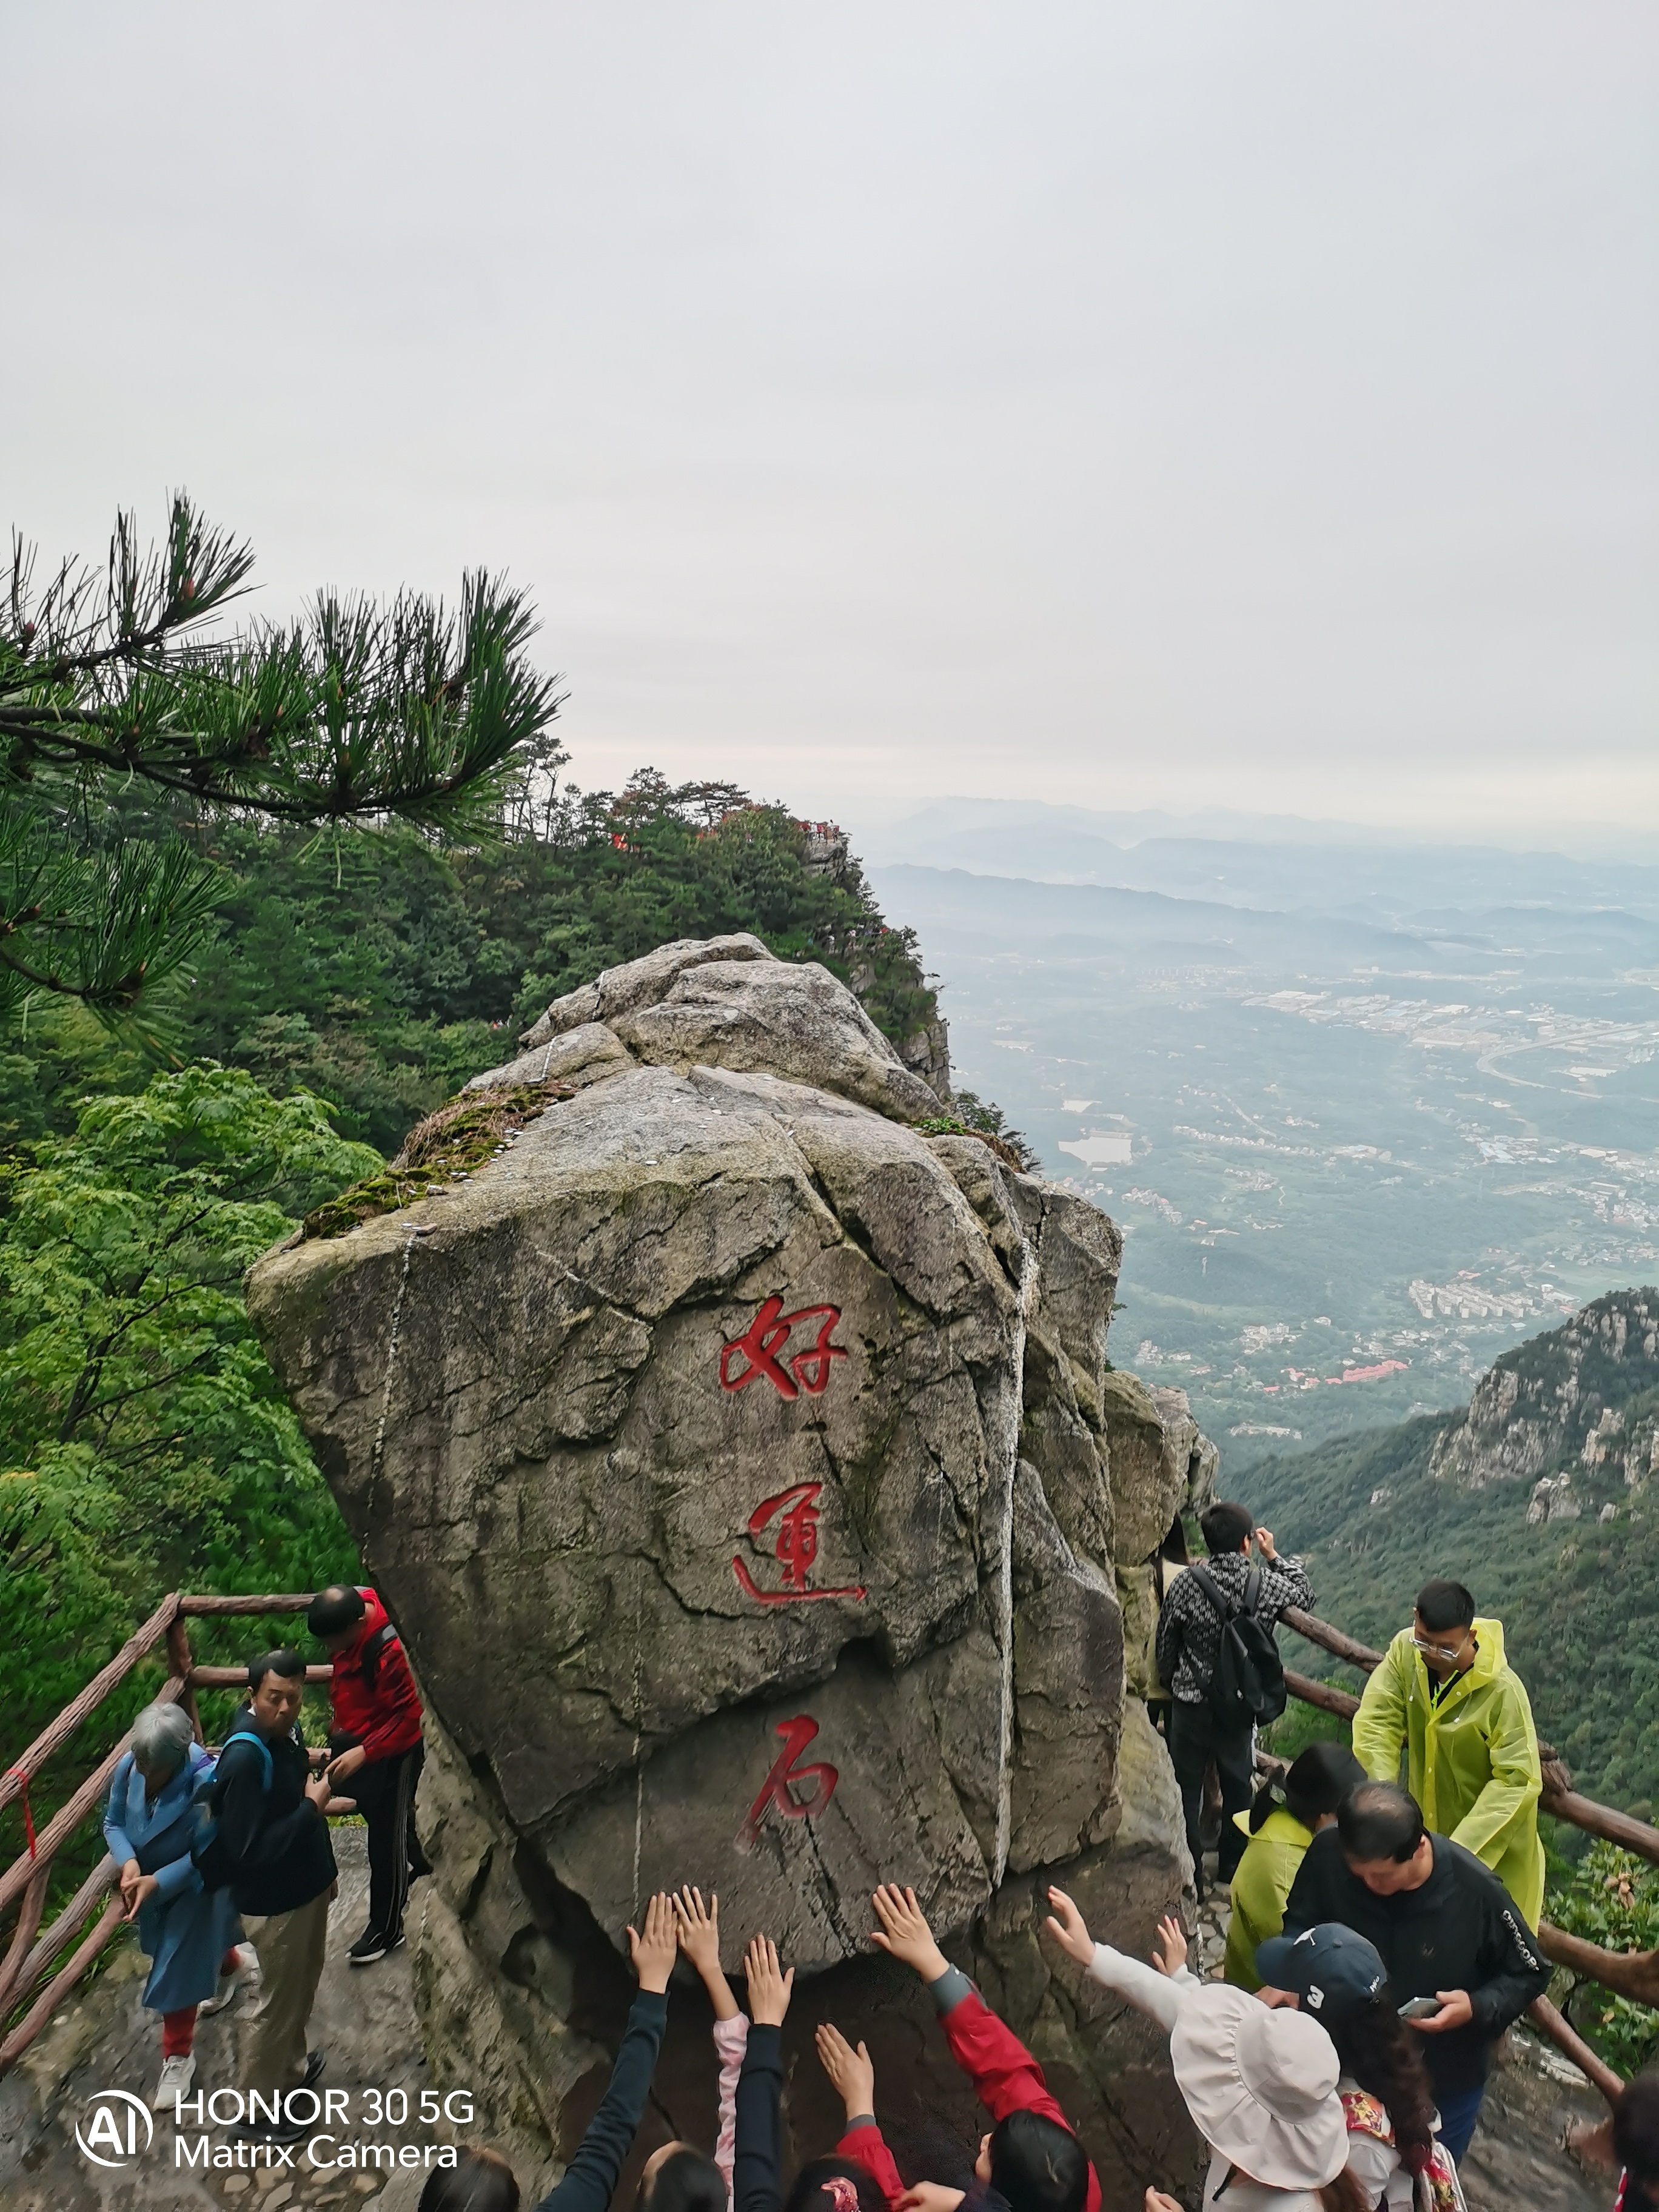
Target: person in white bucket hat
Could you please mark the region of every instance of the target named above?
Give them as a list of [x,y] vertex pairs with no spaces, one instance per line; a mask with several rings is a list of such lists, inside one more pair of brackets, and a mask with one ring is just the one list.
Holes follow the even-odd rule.
[[1177,2086],[1212,2155],[1201,2202],[1206,2208],[1225,2202],[1231,2211],[1321,2212],[1323,2191],[1343,2173],[1348,2157],[1347,2128],[1337,2087],[1340,2067],[1332,2039],[1316,2021],[1298,2011],[1269,2008],[1248,1992],[1222,1984],[1203,1986],[1182,2005],[1170,2035],[1170,2054]]
[[[1417,2045],[1396,2014],[1376,1949],[1350,1929],[1322,1926],[1297,1939],[1264,1943],[1255,1962],[1272,1985],[1251,1994],[1258,2006],[1303,2006],[1330,2039],[1341,2072],[1335,2087],[1347,2131],[1347,2167],[1312,2197],[1297,2191],[1297,2201],[1346,2212],[1465,2212],[1457,2170],[1432,2132],[1438,2120]],[[1151,1966],[1091,1937],[1085,1918],[1063,1889],[1050,1889],[1048,1898],[1056,1912],[1045,1929],[1097,1980],[1171,2033],[1184,2010],[1213,1985],[1188,1970],[1182,1926],[1170,1917],[1160,1922]],[[1218,2203],[1218,2212],[1285,2206],[1285,2189],[1261,2187],[1235,2175]],[[1145,2198],[1148,2212],[1182,2212],[1174,2200],[1154,2189]]]

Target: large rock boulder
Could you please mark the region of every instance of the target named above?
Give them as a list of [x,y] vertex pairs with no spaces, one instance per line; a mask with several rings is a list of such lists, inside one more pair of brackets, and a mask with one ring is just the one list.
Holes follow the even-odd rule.
[[[1114,1578],[1163,1533],[1191,1440],[1164,1435],[1155,1403],[1105,1358],[1121,1243],[1111,1222],[1073,1195],[1012,1170],[980,1139],[918,1131],[920,1084],[823,969],[775,961],[753,939],[669,946],[561,1001],[483,1088],[546,1085],[546,1108],[465,1182],[337,1237],[309,1238],[266,1256],[250,1278],[250,1309],[422,1676],[437,1723],[422,1815],[437,1871],[417,1936],[416,1973],[434,2065],[465,2073],[469,2045],[496,2124],[567,2149],[625,2007],[624,1930],[652,1890],[688,1880],[718,1891],[732,1941],[763,1926],[819,1989],[812,2004],[935,2069],[930,2106],[972,2118],[909,1990],[868,1950],[869,1888],[884,1878],[914,1881],[938,1925],[1075,2082],[1097,2156],[1142,2187],[1182,2124],[1167,2094],[1119,2109],[1112,2069],[1152,2063],[1156,2050],[1036,1940],[1048,1878],[1085,1891],[1101,1934],[1139,1947],[1190,1876],[1167,1761],[1136,1707],[1125,1717],[1123,1625]],[[694,2106],[708,2055],[675,2031],[664,2067]],[[823,2087],[806,2077],[791,2091],[792,2128],[812,2148]]]
[[520,1039],[526,1054],[596,1022],[608,1027],[622,1046],[647,1061],[687,1070],[700,1064],[784,1075],[860,1101],[883,1113],[912,1123],[940,1115],[940,1093],[907,1065],[850,993],[817,963],[781,963],[757,937],[738,933],[708,940],[678,939],[556,1000]]

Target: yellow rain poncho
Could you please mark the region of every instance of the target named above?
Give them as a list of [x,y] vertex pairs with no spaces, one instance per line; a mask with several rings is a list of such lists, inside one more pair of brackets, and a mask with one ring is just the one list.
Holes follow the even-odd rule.
[[1224,1969],[1225,1981],[1251,1992],[1262,1986],[1254,1962],[1259,1945],[1282,1931],[1286,1899],[1312,1838],[1312,1832],[1282,1807],[1272,1810],[1260,1831],[1250,1836],[1247,1811],[1235,1815],[1236,1824],[1250,1838],[1231,1885],[1231,1908]]
[[1502,1624],[1479,1617],[1473,1625],[1478,1648],[1474,1665],[1431,1704],[1430,1676],[1408,1630],[1397,1634],[1366,1686],[1352,1728],[1352,1750],[1373,1779],[1395,1781],[1402,1741],[1408,1752],[1407,1786],[1421,1808],[1426,1826],[1470,1850],[1498,1876],[1532,1930],[1536,1929],[1543,1902],[1546,1861],[1536,1824],[1541,1777],[1535,1729],[1525,1688],[1506,1663]]

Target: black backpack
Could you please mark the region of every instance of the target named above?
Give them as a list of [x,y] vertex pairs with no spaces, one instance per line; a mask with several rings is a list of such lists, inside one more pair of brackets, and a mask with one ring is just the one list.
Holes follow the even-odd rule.
[[1206,1568],[1194,1563],[1188,1570],[1221,1617],[1221,1633],[1209,1688],[1209,1703],[1218,1721],[1233,1727],[1247,1721],[1262,1726],[1280,1717],[1288,1697],[1282,1663],[1272,1627],[1258,1613],[1263,1577],[1260,1565],[1251,1565],[1240,1598],[1231,1599]]

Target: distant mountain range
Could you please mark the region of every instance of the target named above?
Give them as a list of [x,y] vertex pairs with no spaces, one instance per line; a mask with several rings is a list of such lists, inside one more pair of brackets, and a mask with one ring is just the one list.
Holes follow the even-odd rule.
[[1152,813],[1117,814],[1029,802],[945,799],[910,811],[861,816],[852,823],[855,844],[870,866],[917,866],[1037,882],[1101,884],[1239,906],[1368,914],[1391,921],[1423,910],[1553,905],[1577,909],[1619,906],[1659,920],[1659,837],[1630,832],[1621,857],[1574,858],[1556,851],[1518,852],[1496,847],[1438,844],[1361,827],[1210,811],[1188,817]]

